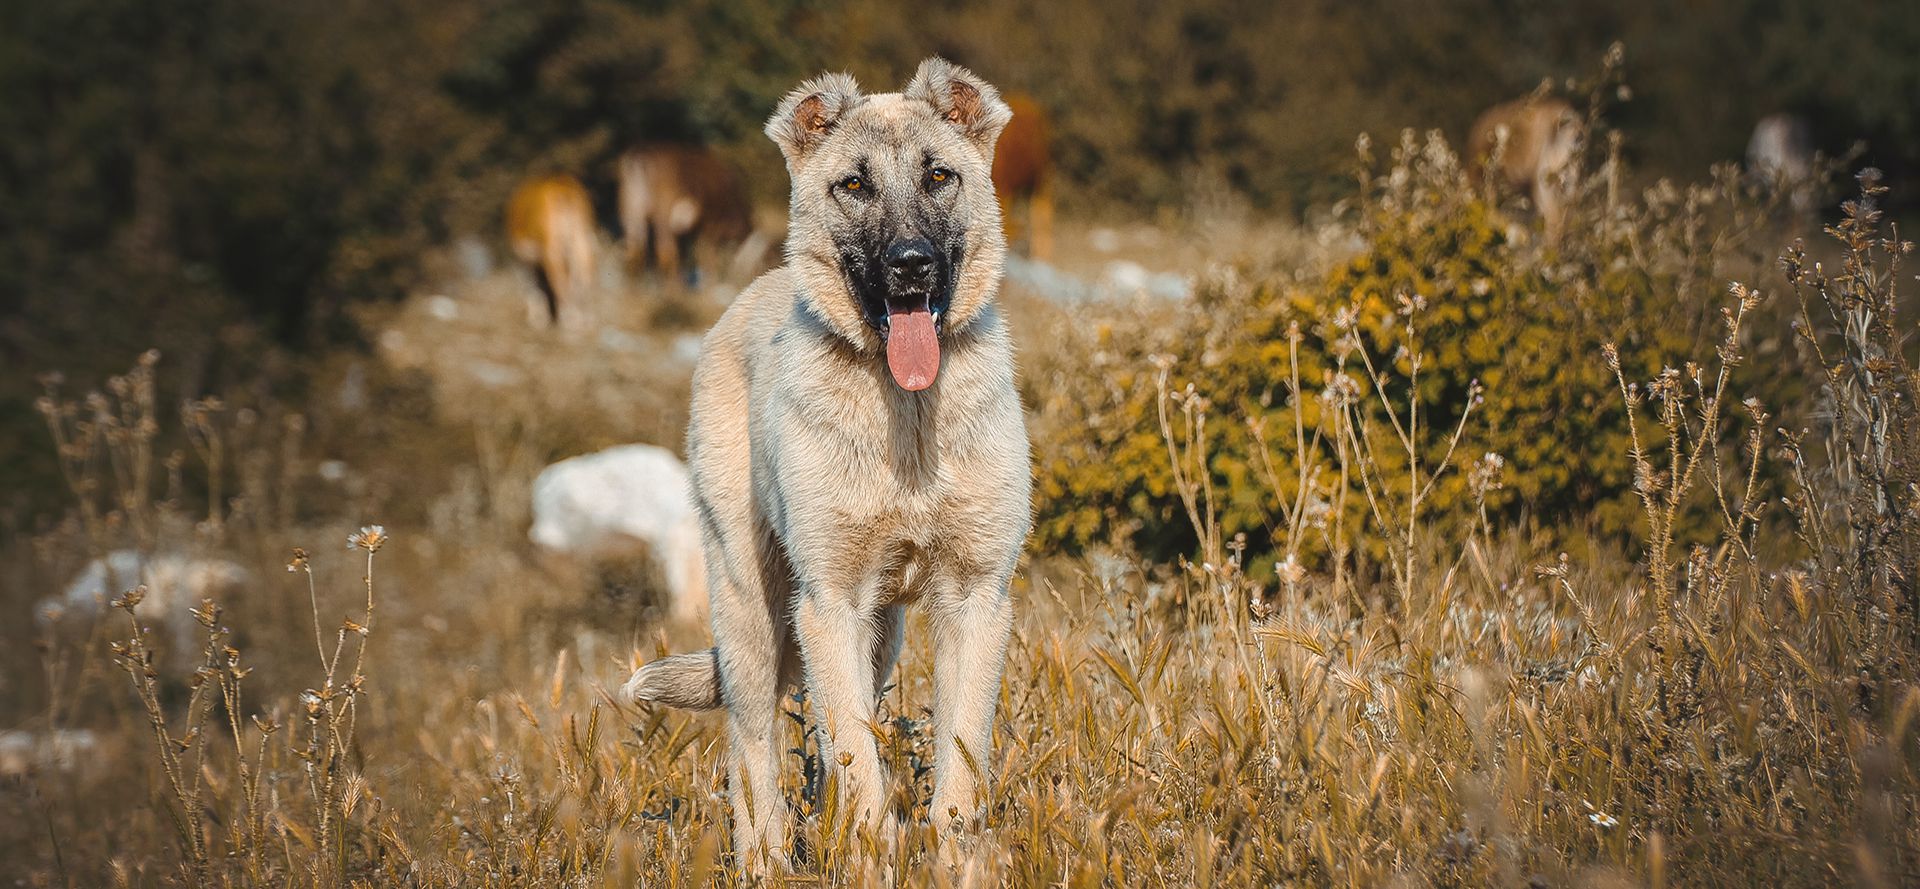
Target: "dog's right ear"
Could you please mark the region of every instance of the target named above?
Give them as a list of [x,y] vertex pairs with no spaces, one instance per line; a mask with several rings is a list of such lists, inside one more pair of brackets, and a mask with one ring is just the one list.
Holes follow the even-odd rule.
[[765,126],[765,133],[779,146],[791,169],[809,154],[827,136],[842,117],[856,106],[862,98],[856,81],[846,73],[829,73],[804,82],[783,99]]

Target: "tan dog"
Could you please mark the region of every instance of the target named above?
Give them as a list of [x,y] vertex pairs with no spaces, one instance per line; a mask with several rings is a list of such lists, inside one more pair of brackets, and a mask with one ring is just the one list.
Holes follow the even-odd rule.
[[782,101],[765,130],[784,152],[792,184],[787,262],[744,291],[707,336],[695,375],[688,452],[705,537],[715,648],[648,663],[626,685],[632,698],[694,708],[727,708],[735,850],[783,861],[788,816],[776,775],[786,748],[781,739],[780,696],[803,676],[848,808],[865,825],[884,823],[886,780],[872,730],[880,691],[902,645],[905,606],[927,602],[934,641],[934,822],[943,827],[984,814],[995,710],[1012,616],[1009,582],[1030,523],[1029,455],[1008,330],[996,305],[1006,247],[989,172],[996,138],[1011,115],[992,86],[947,61],[929,59],[901,92],[863,96],[850,76],[829,74],[805,83]]
[[563,173],[532,178],[517,188],[509,200],[506,216],[507,235],[513,254],[533,268],[538,286],[546,300],[550,324],[560,324],[563,306],[567,307],[570,320],[584,323],[584,294],[592,285],[595,273],[595,222],[589,194],[577,179]]
[[1548,243],[1558,240],[1573,185],[1579,148],[1580,119],[1568,102],[1557,98],[1532,96],[1494,106],[1479,115],[1469,133],[1468,173],[1477,184],[1485,174],[1491,174],[1496,186],[1520,190],[1528,196],[1543,221]]
[[638,272],[650,257],[669,281],[679,276],[682,261],[693,263],[695,247],[703,243],[725,246],[740,245],[742,254],[735,262],[759,262],[768,247],[766,239],[753,231],[752,207],[740,172],[710,149],[698,146],[661,144],[635,148],[622,156],[619,166],[619,208],[628,267]]

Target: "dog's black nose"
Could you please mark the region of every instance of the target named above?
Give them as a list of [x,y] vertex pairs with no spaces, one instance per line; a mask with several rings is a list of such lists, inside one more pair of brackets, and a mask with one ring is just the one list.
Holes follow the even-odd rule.
[[930,277],[934,270],[936,257],[931,243],[923,237],[895,242],[886,252],[885,261],[888,268],[899,280],[911,282],[924,280]]

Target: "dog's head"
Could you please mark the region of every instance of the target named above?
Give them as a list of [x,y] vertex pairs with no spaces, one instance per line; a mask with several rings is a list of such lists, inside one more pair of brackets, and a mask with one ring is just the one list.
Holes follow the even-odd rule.
[[960,66],[935,58],[924,61],[902,92],[863,96],[851,76],[830,73],[802,84],[782,101],[765,130],[783,151],[792,182],[787,260],[802,277],[808,308],[834,332],[865,353],[885,352],[896,382],[908,391],[930,387],[939,368],[939,343],[973,322],[997,290],[1006,248],[990,174],[994,144],[1012,114],[993,87]]

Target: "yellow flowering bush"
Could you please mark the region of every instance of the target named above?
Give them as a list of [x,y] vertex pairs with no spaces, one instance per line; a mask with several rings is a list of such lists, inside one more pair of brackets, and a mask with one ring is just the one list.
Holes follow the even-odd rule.
[[[1274,553],[1298,551],[1319,559],[1357,539],[1356,556],[1377,555],[1382,515],[1366,499],[1405,501],[1419,478],[1420,507],[1443,533],[1479,521],[1510,523],[1546,516],[1555,527],[1586,526],[1610,538],[1630,533],[1638,519],[1624,410],[1601,346],[1617,342],[1628,380],[1652,380],[1671,356],[1697,354],[1696,344],[1715,332],[1711,307],[1724,291],[1712,272],[1726,260],[1709,245],[1732,241],[1751,218],[1733,181],[1683,190],[1661,183],[1631,203],[1617,200],[1618,160],[1609,156],[1579,190],[1567,236],[1546,244],[1530,221],[1470,186],[1442,138],[1406,135],[1383,173],[1369,168],[1351,220],[1362,249],[1306,285],[1263,282],[1202,286],[1166,351],[1100,363],[1089,371],[1103,378],[1072,389],[1092,396],[1050,407],[1069,412],[1039,444],[1038,545],[1046,551],[1123,543],[1158,561],[1190,554],[1203,542],[1179,495],[1175,464],[1191,452],[1204,462],[1213,520],[1223,541],[1244,534],[1247,570],[1269,574]],[[1323,530],[1310,540],[1286,543],[1304,525]],[[1344,409],[1351,420],[1345,434],[1332,421]],[[1445,453],[1445,465],[1409,465]]]

